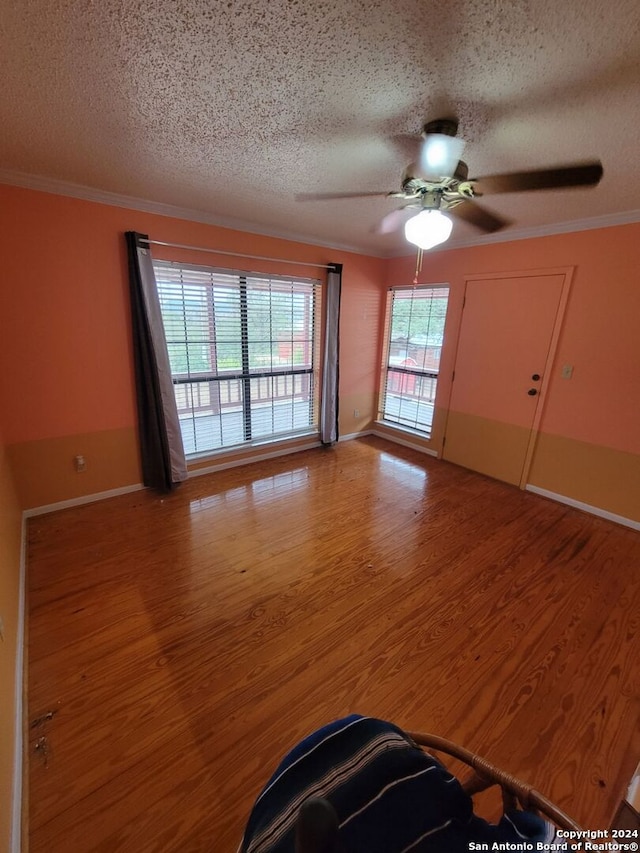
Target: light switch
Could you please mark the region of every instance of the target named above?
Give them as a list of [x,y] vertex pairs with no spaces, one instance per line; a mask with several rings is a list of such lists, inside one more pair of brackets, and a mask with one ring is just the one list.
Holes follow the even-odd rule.
[[561,377],[564,379],[571,379],[573,372],[573,365],[566,364],[562,366],[561,373]]

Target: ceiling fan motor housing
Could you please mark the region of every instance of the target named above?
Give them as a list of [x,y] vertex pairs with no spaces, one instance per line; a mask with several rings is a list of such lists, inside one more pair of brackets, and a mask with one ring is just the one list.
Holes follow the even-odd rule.
[[429,134],[440,134],[453,137],[456,136],[458,128],[458,123],[456,119],[450,118],[443,118],[434,120],[425,124],[423,128],[422,136],[426,138]]

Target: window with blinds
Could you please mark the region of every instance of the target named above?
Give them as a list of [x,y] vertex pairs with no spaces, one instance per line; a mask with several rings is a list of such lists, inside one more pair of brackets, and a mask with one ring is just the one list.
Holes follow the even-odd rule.
[[427,437],[431,436],[436,393],[448,300],[448,287],[440,286],[410,288],[392,288],[389,293],[387,316],[387,347],[385,360],[379,419]]
[[153,261],[184,445],[188,457],[222,449],[318,432],[318,384],[317,379],[320,297],[319,281],[263,276],[255,274]]

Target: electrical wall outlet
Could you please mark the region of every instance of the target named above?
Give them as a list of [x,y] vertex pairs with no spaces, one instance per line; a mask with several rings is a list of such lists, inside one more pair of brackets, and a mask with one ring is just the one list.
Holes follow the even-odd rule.
[[360,414],[358,409],[354,409],[353,416],[354,414],[354,418],[359,418]]
[[87,469],[87,465],[86,460],[84,455],[76,455],[74,458],[74,463],[75,469],[77,473],[84,473]]

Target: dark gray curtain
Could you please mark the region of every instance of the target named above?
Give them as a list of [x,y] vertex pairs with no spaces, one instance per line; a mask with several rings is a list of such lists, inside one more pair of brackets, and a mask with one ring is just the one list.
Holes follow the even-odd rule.
[[126,232],[129,271],[139,434],[144,485],[163,491],[168,491],[188,477],[165,336],[150,251],[145,241],[147,236],[134,232]]
[[323,444],[330,445],[338,441],[339,389],[339,329],[342,274],[342,264],[331,264],[328,272],[325,293],[325,341],[320,422],[320,437]]

